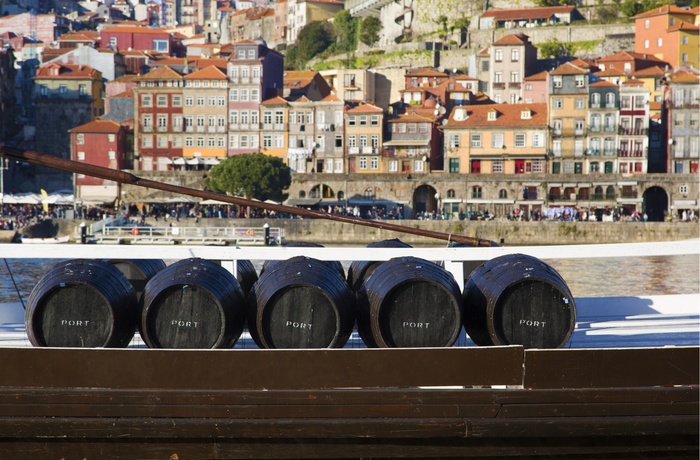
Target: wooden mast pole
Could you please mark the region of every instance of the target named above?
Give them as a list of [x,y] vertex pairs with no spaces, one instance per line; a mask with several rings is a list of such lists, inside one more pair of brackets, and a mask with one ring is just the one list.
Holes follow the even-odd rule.
[[495,242],[483,239],[392,224],[383,221],[367,220],[354,217],[327,213],[273,203],[268,203],[202,190],[159,182],[138,177],[132,173],[55,157],[28,150],[14,148],[0,145],[0,156],[69,172],[77,173],[113,181],[123,184],[127,184],[208,199],[212,199],[241,206],[248,206],[307,217],[317,218],[405,233],[478,247],[487,247],[498,246]]

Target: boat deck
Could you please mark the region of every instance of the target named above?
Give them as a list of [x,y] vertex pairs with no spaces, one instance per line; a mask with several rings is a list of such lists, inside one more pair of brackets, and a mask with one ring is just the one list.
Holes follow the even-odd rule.
[[[521,346],[475,347],[464,340],[451,348],[274,350],[157,350],[132,342],[132,349],[34,348],[27,345],[17,305],[0,319],[4,326],[0,349],[0,458],[25,459],[86,458],[135,459],[365,458],[574,459],[697,459],[700,455],[700,363],[698,294],[673,296],[577,298],[577,324],[567,348],[551,350],[525,349]],[[360,250],[356,248],[281,248],[141,247],[100,245],[99,257],[174,258],[199,256],[218,260],[235,272],[235,259],[264,260],[283,259],[303,254],[327,260],[387,260],[400,252],[394,249]],[[411,249],[412,256],[439,259],[463,280],[466,260],[486,260],[506,251],[566,257],[621,256],[636,254],[698,254],[696,242],[639,246],[574,247],[562,254],[561,248]],[[40,257],[73,258],[96,246],[43,245]],[[5,257],[36,257],[35,249],[4,245]],[[251,341],[245,336],[237,346]]]

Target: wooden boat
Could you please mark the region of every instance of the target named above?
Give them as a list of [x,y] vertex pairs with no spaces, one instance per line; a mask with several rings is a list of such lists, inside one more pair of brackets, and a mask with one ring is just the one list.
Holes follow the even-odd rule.
[[[519,346],[377,349],[251,350],[167,350],[142,348],[110,349],[0,347],[0,458],[84,458],[108,456],[112,458],[487,458],[697,458],[700,409],[700,348],[673,340],[653,347],[627,346],[629,335],[621,332],[609,348],[585,348],[529,349]],[[400,254],[445,261],[445,266],[463,280],[465,263],[517,252],[545,258],[679,254],[698,254],[698,241],[676,243],[601,245],[577,247],[462,248],[373,248],[142,246],[100,245],[98,255],[91,245],[48,245],[32,250],[11,245],[0,247],[3,257],[50,258],[94,257],[107,258],[182,258],[196,256],[218,261],[233,271],[237,259],[278,260],[304,255],[323,260],[388,260]],[[650,316],[649,301],[645,300],[639,319]],[[628,309],[613,319],[636,318]],[[698,338],[698,312],[694,314],[695,331],[688,335]],[[582,313],[580,329],[593,325]],[[683,300],[698,303],[698,294]],[[672,317],[687,316],[693,307]],[[598,306],[597,316],[610,307]]]

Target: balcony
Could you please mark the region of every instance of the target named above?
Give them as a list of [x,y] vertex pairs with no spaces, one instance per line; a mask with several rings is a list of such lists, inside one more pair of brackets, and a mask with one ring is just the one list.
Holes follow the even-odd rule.
[[360,147],[349,147],[348,150],[348,154],[359,154],[360,152]]
[[589,125],[588,130],[590,131],[588,132],[593,132],[595,133],[600,132],[602,131],[602,127],[599,125]]
[[520,89],[521,87],[521,83],[519,82],[509,82],[508,87],[510,89]]
[[379,149],[368,146],[365,146],[360,148],[360,153],[363,154],[377,154]]
[[637,149],[630,150],[624,149],[620,149],[618,152],[618,156],[621,157],[627,157],[642,158],[646,157],[646,149],[641,149],[643,150]]
[[199,133],[204,133],[206,131],[205,126],[196,126],[196,132]]
[[494,82],[493,84],[493,88],[495,89],[499,89],[501,90],[505,89],[506,86],[505,82]]
[[623,126],[620,126],[618,130],[618,134],[622,135],[631,136],[647,136],[648,134],[648,129],[644,128],[635,128]]

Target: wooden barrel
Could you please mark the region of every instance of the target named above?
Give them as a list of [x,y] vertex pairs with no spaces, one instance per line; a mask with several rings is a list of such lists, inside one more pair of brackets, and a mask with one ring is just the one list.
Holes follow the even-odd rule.
[[414,257],[402,257],[392,259],[379,265],[370,276],[365,279],[357,294],[356,308],[358,332],[368,347],[448,347],[454,345],[462,328],[463,306],[460,288],[450,273],[436,263]]
[[247,296],[253,286],[258,279],[258,274],[253,264],[250,260],[242,259],[238,259],[236,262],[236,270],[237,274],[236,277],[245,295]]
[[26,327],[28,338],[35,347],[103,347],[108,348],[125,347],[130,343],[135,333],[137,320],[137,302],[135,290],[127,278],[117,267],[100,260],[74,259],[58,263],[40,279],[31,292],[27,302],[26,313]]
[[[286,247],[316,247],[321,248],[325,246],[317,243],[309,242],[295,242],[284,245]],[[345,273],[344,269],[342,265],[339,261],[323,261],[323,263],[327,264],[340,273],[343,278],[345,278]],[[263,263],[260,273],[261,277],[265,270],[269,270],[273,266],[282,261],[279,260],[268,260]]]
[[144,342],[151,348],[189,349],[232,348],[242,332],[245,319],[245,297],[237,280],[230,272],[213,262],[198,258],[182,259],[170,265],[156,274],[146,285],[143,296],[141,319],[141,329]]
[[568,341],[574,331],[576,312],[574,299],[566,283],[556,270],[537,258],[522,254],[512,254],[498,257],[486,262],[473,271],[467,282],[463,293],[465,306],[465,329],[473,341],[479,345],[503,345],[518,344],[528,348],[562,348]]
[[165,261],[158,259],[107,259],[106,262],[113,265],[121,271],[128,279],[136,291],[137,299],[140,299],[146,284],[155,274],[166,267]]
[[[353,261],[348,270],[348,283],[353,291],[357,292],[365,278],[366,278],[383,262],[379,261]],[[366,246],[369,248],[411,248],[412,246],[397,239],[388,239],[382,241],[370,243]]]
[[303,256],[299,256],[275,264],[263,273],[253,287],[248,297],[248,327],[252,337],[259,347],[271,349],[278,348],[340,348],[348,341],[354,325],[353,296],[343,276],[334,268],[325,262]]

